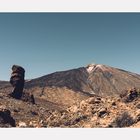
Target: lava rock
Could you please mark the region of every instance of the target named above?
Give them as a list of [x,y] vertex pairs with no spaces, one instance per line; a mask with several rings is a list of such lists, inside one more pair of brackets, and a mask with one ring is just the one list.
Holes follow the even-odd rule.
[[112,106],[116,106],[117,105],[116,102],[112,102]]
[[136,107],[136,108],[140,109],[140,105],[139,103]]
[[22,67],[17,65],[13,65],[12,68],[12,72],[10,80],[11,85],[13,86],[13,90],[11,94],[11,96],[17,99],[20,99],[22,95],[25,81],[24,79],[25,75],[25,71],[23,67],[22,69]]
[[9,110],[2,107],[0,107],[0,127],[16,127],[16,125],[15,121],[11,115],[11,112]]
[[102,108],[98,113],[98,117],[102,117],[101,118],[107,115],[107,113],[108,113],[106,108]]
[[24,92],[21,97],[21,100],[25,102],[29,102],[30,103],[35,104],[35,100],[33,95],[29,93],[25,92]]

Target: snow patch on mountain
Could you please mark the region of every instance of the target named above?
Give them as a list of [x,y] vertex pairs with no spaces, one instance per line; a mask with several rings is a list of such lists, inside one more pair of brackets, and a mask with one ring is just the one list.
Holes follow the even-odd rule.
[[97,68],[100,68],[101,70],[105,70],[105,66],[104,68],[103,65],[99,64],[98,65],[94,64],[90,64],[88,65],[87,65],[86,69],[88,73],[94,72]]
[[95,64],[91,64],[87,65],[86,69],[88,73],[91,73],[94,69],[96,66]]

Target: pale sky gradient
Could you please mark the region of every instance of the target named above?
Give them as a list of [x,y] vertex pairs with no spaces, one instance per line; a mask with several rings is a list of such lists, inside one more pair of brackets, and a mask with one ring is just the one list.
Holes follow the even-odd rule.
[[29,79],[34,78],[48,74],[53,72],[71,69],[84,66],[90,63],[96,63],[103,64],[111,66],[116,67],[140,74],[140,13],[99,13],[29,13],[18,13],[0,13],[0,80],[9,80],[10,76],[11,68],[13,64],[17,64],[23,66],[26,71],[26,78]]

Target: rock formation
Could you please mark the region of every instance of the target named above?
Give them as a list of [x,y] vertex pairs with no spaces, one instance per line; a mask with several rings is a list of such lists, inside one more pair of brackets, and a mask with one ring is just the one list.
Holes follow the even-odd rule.
[[12,72],[10,80],[11,85],[13,86],[13,90],[11,94],[10,95],[15,98],[18,99],[20,99],[26,102],[31,102],[29,103],[35,104],[35,100],[33,95],[29,93],[25,92],[23,92],[25,81],[24,79],[25,75],[25,69],[22,67],[17,65],[13,65],[12,68]]
[[23,67],[22,69],[22,67],[17,65],[13,65],[12,68],[12,74],[11,75],[10,82],[14,89],[13,90],[11,95],[15,98],[20,99],[22,97],[24,85],[25,79],[24,81],[25,71]]

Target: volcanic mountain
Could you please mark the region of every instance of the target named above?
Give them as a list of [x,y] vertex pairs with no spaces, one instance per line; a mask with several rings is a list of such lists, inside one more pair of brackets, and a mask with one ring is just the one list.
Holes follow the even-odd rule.
[[140,88],[140,75],[126,71],[119,69],[103,65],[97,65],[91,64],[86,67],[82,67],[77,69],[74,69],[66,71],[53,73],[36,79],[34,79],[26,83],[26,87],[27,89],[31,89],[37,87],[41,88],[43,93],[45,92],[45,88],[48,87],[55,87],[64,88],[75,91],[76,92],[81,92],[87,94],[109,95],[120,94],[120,92],[126,89],[131,88],[133,87]]
[[[70,70],[65,71],[57,72],[34,79],[30,80],[26,80],[25,85],[24,93],[31,93],[35,98],[35,104],[31,104],[30,102],[15,99],[9,96],[13,88],[8,81],[0,81],[0,127],[65,127],[106,127],[140,127],[140,91],[137,89],[140,89],[140,75],[134,73],[104,65],[90,64],[88,66]],[[123,97],[119,96],[123,91],[134,87],[138,90],[137,95],[134,99],[127,91],[127,95]]]
[[[57,72],[34,79],[27,81],[25,85],[25,89],[33,94],[36,98],[49,101],[55,103],[59,105],[64,105],[68,106],[72,105],[78,101],[80,101],[89,97],[93,95],[94,94],[101,96],[117,96],[123,92],[125,90],[133,87],[140,88],[140,75],[134,73],[104,65],[94,64],[93,64],[88,65],[88,66],[70,70],[65,71]],[[7,82],[1,82],[0,85],[0,89],[1,93],[6,91],[10,93],[11,87]]]

